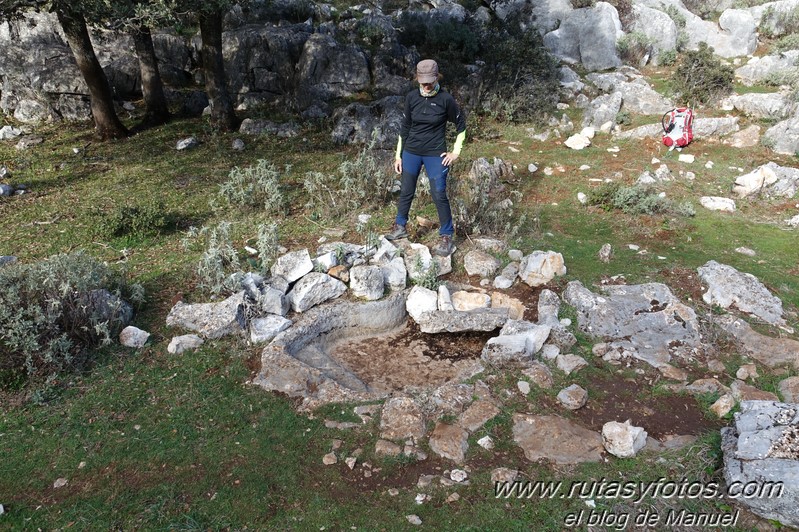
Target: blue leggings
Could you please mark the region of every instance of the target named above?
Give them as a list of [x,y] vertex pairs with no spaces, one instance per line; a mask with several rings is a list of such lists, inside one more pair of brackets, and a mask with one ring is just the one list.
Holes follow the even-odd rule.
[[443,157],[437,156],[421,156],[404,151],[402,155],[402,165],[401,188],[398,204],[398,213],[395,221],[399,225],[405,226],[408,220],[410,207],[415,194],[419,174],[423,164],[429,178],[431,195],[437,209],[440,225],[439,234],[452,236],[454,232],[450,204],[446,192],[446,181],[449,168],[442,164]]

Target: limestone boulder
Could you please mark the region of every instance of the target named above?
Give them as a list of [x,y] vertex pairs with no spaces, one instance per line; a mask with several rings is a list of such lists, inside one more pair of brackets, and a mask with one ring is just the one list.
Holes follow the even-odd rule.
[[799,425],[799,405],[769,401],[743,401],[735,418],[735,426],[721,429],[724,464],[724,478],[727,485],[754,485],[764,488],[768,486],[782,486],[778,497],[773,492],[759,497],[742,497],[736,500],[758,516],[777,521],[786,526],[799,527],[799,449],[796,444],[796,436]]
[[383,272],[379,266],[371,265],[363,265],[359,266],[354,266],[350,271],[350,288],[354,296],[360,298],[370,301],[379,299],[383,296],[384,290],[384,277]]
[[293,283],[305,275],[313,271],[313,263],[307,249],[297,251],[288,253],[277,258],[275,262],[270,269],[272,276],[280,276],[286,279],[287,283]]
[[666,285],[659,283],[649,283],[638,285],[602,286],[602,295],[596,294],[587,289],[578,281],[571,281],[563,294],[563,299],[577,310],[578,325],[586,334],[604,339],[610,348],[633,352],[634,356],[656,367],[669,362],[671,355],[700,346],[699,322],[693,309],[681,303]]
[[602,435],[603,446],[609,453],[621,458],[629,458],[633,457],[646,445],[647,437],[647,432],[641,427],[632,426],[629,421],[622,423],[611,421],[603,424]]
[[243,332],[244,319],[243,314],[244,291],[240,291],[219,303],[186,304],[180,301],[171,309],[166,319],[166,326],[171,327],[179,327],[197,332],[201,337],[208,339],[215,339],[231,334]]
[[782,301],[771,293],[754,275],[739,271],[731,266],[725,265],[712,260],[697,269],[700,278],[707,286],[707,290],[703,295],[703,301],[709,305],[716,305],[726,309],[733,306],[741,311],[755,316],[772,325],[782,326],[786,324],[783,314]]
[[562,255],[559,253],[551,251],[534,251],[533,253],[522,258],[518,275],[519,278],[530,286],[535,287],[543,285],[549,282],[557,275],[561,276],[566,274],[566,267]]
[[471,276],[475,275],[484,278],[489,278],[493,276],[501,266],[501,262],[493,256],[483,251],[477,250],[472,250],[465,255],[463,261],[467,274]]
[[599,433],[587,429],[575,423],[556,416],[542,416],[516,413],[513,417],[513,439],[522,449],[527,459],[533,462],[541,460],[550,460],[560,465],[602,461],[603,448],[602,439]]
[[286,296],[294,312],[304,312],[315,306],[332,299],[338,298],[346,292],[347,287],[343,282],[326,274],[318,272],[311,272],[300,279],[289,292]]

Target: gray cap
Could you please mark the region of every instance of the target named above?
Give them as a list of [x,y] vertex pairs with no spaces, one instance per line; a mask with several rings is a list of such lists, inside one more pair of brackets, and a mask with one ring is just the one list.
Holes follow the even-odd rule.
[[416,69],[416,76],[419,83],[433,83],[437,81],[439,72],[437,63],[434,60],[428,59],[418,62]]

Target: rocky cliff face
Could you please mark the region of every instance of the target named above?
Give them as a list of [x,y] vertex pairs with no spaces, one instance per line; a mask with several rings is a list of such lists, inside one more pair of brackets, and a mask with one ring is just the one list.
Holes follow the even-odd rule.
[[[383,14],[379,8],[352,8],[344,14],[327,5],[316,6],[304,23],[289,23],[299,15],[289,0],[268,11],[258,3],[247,11],[238,8],[226,16],[224,55],[231,90],[240,108],[277,103],[298,111],[313,109],[312,115],[331,116],[330,103],[366,92],[379,97],[401,95],[409,89],[413,66],[421,57],[415,48],[401,45],[397,35],[399,12]],[[637,0],[633,6],[630,27],[622,27],[617,9],[604,1],[587,8],[574,9],[565,1],[532,2],[528,0],[496,1],[471,13],[462,6],[449,0],[423,6],[411,3],[410,9],[421,17],[438,20],[471,21],[478,28],[493,23],[519,23],[522,28],[540,33],[549,52],[564,63],[580,65],[593,72],[622,66],[615,43],[629,31],[643,32],[653,44],[649,58],[656,61],[659,54],[676,48],[679,41],[694,49],[702,40],[712,45],[719,56],[731,58],[751,54],[757,46],[757,26],[776,13],[790,9],[796,1],[783,0],[751,9],[725,9],[717,23],[703,20],[673,0]],[[0,24],[0,111],[22,123],[62,120],[89,119],[88,92],[54,15],[31,12],[19,20]],[[175,31],[155,30],[154,41],[162,75],[173,103],[182,102],[185,113],[200,113],[205,105],[199,59],[199,36],[179,36]],[[92,36],[96,52],[119,102],[140,98],[140,75],[132,41],[127,35],[94,29]],[[480,105],[473,95],[479,95],[484,65],[479,61],[465,67],[471,74],[463,86],[447,88],[459,93],[466,107]],[[783,29],[775,21],[769,30],[778,35]]]

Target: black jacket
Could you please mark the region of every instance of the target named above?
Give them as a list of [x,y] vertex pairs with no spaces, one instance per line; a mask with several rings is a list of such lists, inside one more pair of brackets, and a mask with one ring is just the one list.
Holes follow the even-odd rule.
[[450,94],[442,89],[433,97],[423,97],[417,88],[405,95],[405,109],[400,134],[403,141],[402,150],[416,155],[427,156],[439,156],[447,151],[445,136],[447,122],[453,122],[456,126],[457,134],[466,130],[465,118],[454,99]]

